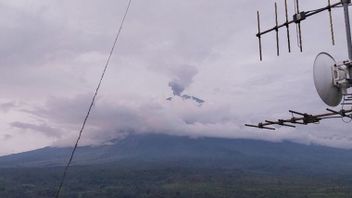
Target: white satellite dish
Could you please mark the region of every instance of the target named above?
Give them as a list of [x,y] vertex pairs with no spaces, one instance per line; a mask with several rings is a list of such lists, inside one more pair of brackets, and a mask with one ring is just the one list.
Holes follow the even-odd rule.
[[332,56],[325,52],[320,52],[317,56],[314,63],[313,70],[315,87],[320,97],[327,105],[331,106],[335,106],[339,105],[342,99],[343,95],[341,88],[335,85],[334,80],[335,79],[334,75],[334,68],[336,64],[336,62]]

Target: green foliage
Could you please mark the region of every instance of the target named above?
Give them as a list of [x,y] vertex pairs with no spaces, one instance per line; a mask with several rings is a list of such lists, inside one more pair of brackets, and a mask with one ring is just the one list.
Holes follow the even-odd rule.
[[[221,198],[229,197],[244,198],[273,198],[277,197],[294,198],[300,198],[302,197],[313,198],[335,197],[340,198],[351,197],[352,193],[352,183],[349,179],[351,175],[347,174],[343,176],[320,175],[308,176],[288,173],[282,174],[278,174],[260,171],[244,171],[233,169],[203,169],[174,167],[172,168],[161,167],[155,168],[124,168],[111,165],[102,167],[93,166],[79,167],[72,167],[69,172],[67,180],[62,193],[62,197],[72,198],[109,197],[133,198],[137,197],[146,198],[166,197],[177,198],[189,197],[198,198],[216,197]],[[62,168],[25,168],[20,169],[0,169],[0,197],[42,198],[53,197],[55,193],[62,172]]]

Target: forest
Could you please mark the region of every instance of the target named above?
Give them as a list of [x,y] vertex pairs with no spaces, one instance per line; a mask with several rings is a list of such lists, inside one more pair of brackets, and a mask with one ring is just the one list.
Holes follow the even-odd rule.
[[[68,177],[62,192],[61,197],[73,198],[85,197],[119,197],[124,198],[143,197],[147,198],[164,197],[181,197],[208,198],[216,197],[223,198],[228,197],[249,198],[256,197],[267,198],[279,197],[294,198],[298,197],[313,198],[335,197],[338,198],[351,197],[352,193],[352,175],[301,175],[294,172],[290,173],[286,171],[285,174],[255,171],[247,171],[232,169],[212,169],[172,167],[166,168],[161,167],[147,168],[134,168],[122,167],[111,165],[107,166],[77,166],[70,169]],[[0,170],[0,197],[17,198],[37,198],[54,197],[61,176],[62,168],[50,167],[52,168],[9,168]]]

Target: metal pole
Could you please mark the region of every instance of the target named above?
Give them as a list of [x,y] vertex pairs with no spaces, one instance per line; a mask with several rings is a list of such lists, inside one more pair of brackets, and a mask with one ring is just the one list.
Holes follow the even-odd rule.
[[346,31],[347,44],[348,50],[349,60],[352,60],[352,48],[351,31],[350,24],[349,11],[349,7],[348,9],[350,2],[351,4],[351,0],[341,0],[343,4],[344,10],[345,21]]

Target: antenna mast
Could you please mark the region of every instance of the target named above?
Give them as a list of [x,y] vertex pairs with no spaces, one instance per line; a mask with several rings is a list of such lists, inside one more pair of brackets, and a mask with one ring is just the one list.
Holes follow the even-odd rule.
[[[347,44],[349,60],[352,60],[352,48],[351,31],[350,24],[349,11],[348,7],[351,2],[351,0],[341,0],[344,10],[345,21],[346,31]],[[351,70],[350,73],[351,75]]]

